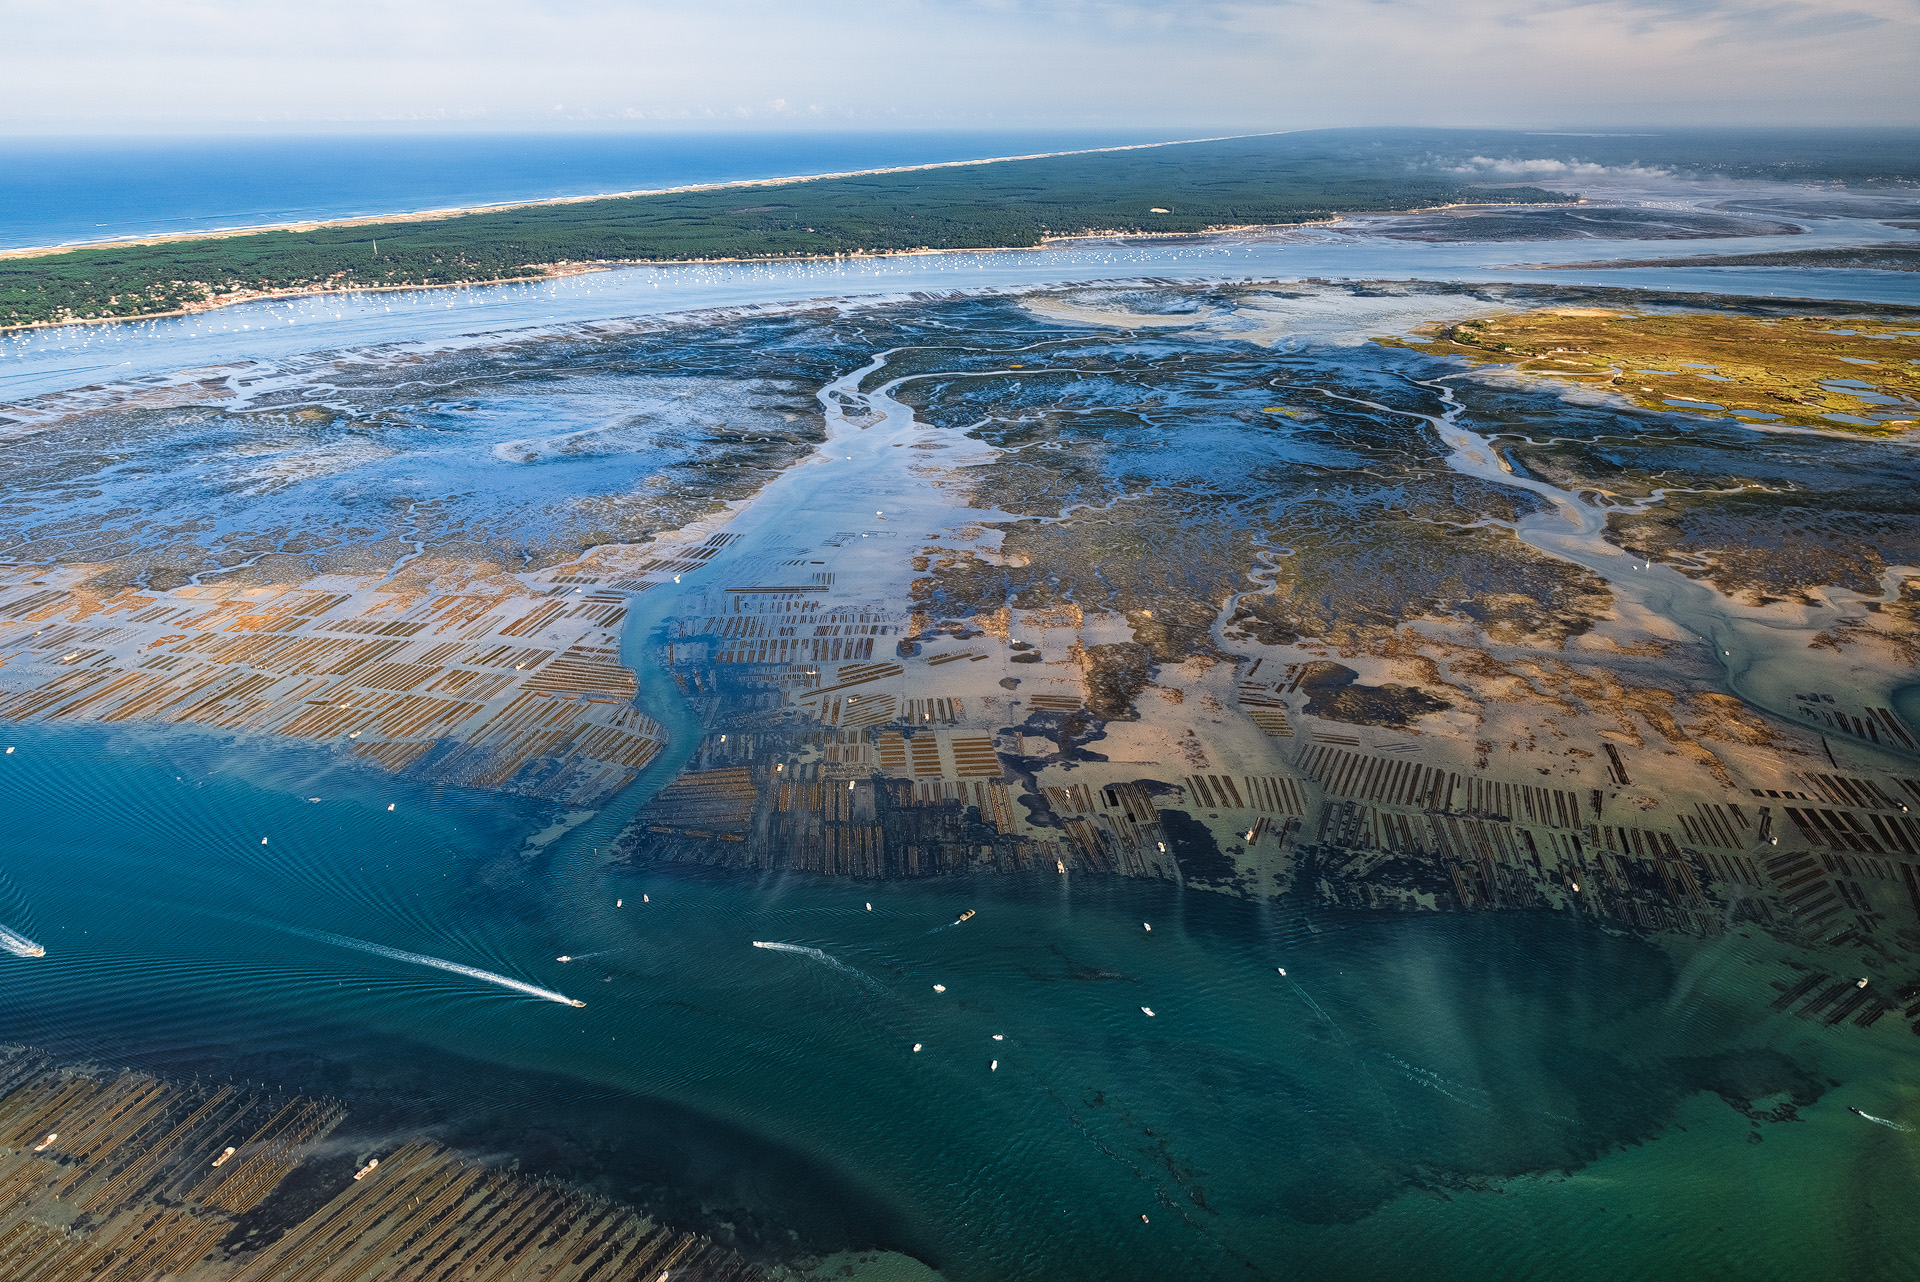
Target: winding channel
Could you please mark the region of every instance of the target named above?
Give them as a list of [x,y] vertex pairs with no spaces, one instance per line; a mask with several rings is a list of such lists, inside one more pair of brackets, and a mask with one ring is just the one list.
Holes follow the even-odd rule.
[[[1440,398],[1441,413],[1425,414],[1323,390],[1327,397],[1427,423],[1449,452],[1444,462],[1457,474],[1532,493],[1547,503],[1510,525],[1527,546],[1600,575],[1623,600],[1684,630],[1712,649],[1730,695],[1791,722],[1805,725],[1805,715],[1794,706],[1793,695],[1804,690],[1845,691],[1858,703],[1888,706],[1920,740],[1920,701],[1896,691],[1891,673],[1877,682],[1865,680],[1844,656],[1808,647],[1812,635],[1865,615],[1867,603],[1896,601],[1900,576],[1920,574],[1920,567],[1892,566],[1882,578],[1886,591],[1878,598],[1829,587],[1830,609],[1798,618],[1785,611],[1748,606],[1664,563],[1643,562],[1605,539],[1610,513],[1635,514],[1653,509],[1678,488],[1658,489],[1644,499],[1603,508],[1551,483],[1517,473],[1490,440],[1464,424],[1466,407],[1448,381],[1459,374],[1414,381]],[[1848,735],[1883,751],[1916,756],[1894,745]]]

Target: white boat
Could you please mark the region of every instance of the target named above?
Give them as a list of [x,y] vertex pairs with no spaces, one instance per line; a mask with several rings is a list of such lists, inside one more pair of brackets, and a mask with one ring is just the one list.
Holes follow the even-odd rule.
[[53,1145],[58,1138],[58,1132],[51,1132],[38,1144],[31,1151],[37,1153],[44,1151]]
[[211,1164],[212,1167],[217,1168],[223,1165],[235,1155],[237,1149],[233,1146],[228,1146],[224,1150]]
[[1143,1005],[1139,1008],[1144,1014],[1150,1017],[1154,1017],[1155,1013],[1151,1008]]
[[373,1158],[357,1171],[353,1177],[355,1181],[360,1181],[375,1171],[380,1164],[379,1159]]

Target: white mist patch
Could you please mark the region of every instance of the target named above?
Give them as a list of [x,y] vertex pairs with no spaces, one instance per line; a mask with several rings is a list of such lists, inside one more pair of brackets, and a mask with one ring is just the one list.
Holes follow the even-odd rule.
[[29,958],[45,957],[45,947],[6,927],[0,925],[0,949],[18,957]]
[[[490,423],[509,431],[488,448],[494,460],[517,465],[646,454],[667,463],[696,454],[698,441],[714,433],[738,432],[742,437],[785,437],[790,431],[787,406],[799,402],[804,390],[764,379],[654,378],[629,376],[577,379],[569,392],[489,399],[478,411],[482,433]],[[531,434],[511,429],[537,423],[543,430]]]
[[[1207,313],[1152,314],[1129,311],[1121,307],[1102,307],[1042,296],[1029,296],[1022,300],[1025,310],[1048,320],[1126,328],[1165,327],[1191,327],[1206,317]],[[1044,365],[1044,359],[1029,362],[1037,366]]]
[[1441,294],[1374,288],[1363,294],[1337,286],[1286,284],[1239,290],[1229,306],[1216,307],[1203,316],[1185,318],[1190,331],[1186,337],[1199,341],[1222,339],[1288,350],[1310,345],[1357,347],[1385,334],[1404,334],[1421,325],[1500,310],[1497,306],[1460,294]]
[[1475,155],[1459,165],[1448,168],[1444,172],[1470,176],[1493,176],[1509,178],[1623,178],[1652,179],[1673,177],[1673,170],[1658,167],[1635,165],[1609,166],[1583,161],[1566,161],[1549,158],[1495,158]]
[[489,971],[448,960],[398,949],[329,932],[282,926],[278,928],[304,937],[398,961],[431,967],[496,985],[549,1001],[574,1007],[584,1007],[585,1003],[562,994]]
[[253,466],[233,470],[228,476],[248,494],[256,494],[341,474],[396,458],[402,451],[370,441],[353,439],[312,446],[304,444],[270,452],[261,451],[254,455],[262,461]]

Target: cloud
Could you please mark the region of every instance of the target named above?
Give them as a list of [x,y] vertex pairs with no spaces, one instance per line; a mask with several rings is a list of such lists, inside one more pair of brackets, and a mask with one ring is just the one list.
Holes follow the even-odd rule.
[[10,55],[0,86],[0,129],[177,129],[312,122],[517,124],[738,121],[842,126],[1075,124],[1306,127],[1342,124],[1920,123],[1920,0],[1098,0],[605,0],[61,0],[0,0]]
[[1466,176],[1487,176],[1503,178],[1664,178],[1673,176],[1673,170],[1654,166],[1628,165],[1609,166],[1591,162],[1565,161],[1548,158],[1521,159],[1474,156],[1465,162],[1445,168],[1445,172]]

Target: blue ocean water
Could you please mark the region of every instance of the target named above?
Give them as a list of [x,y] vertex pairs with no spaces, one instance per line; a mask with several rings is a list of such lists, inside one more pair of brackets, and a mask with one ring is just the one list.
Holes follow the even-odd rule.
[[984,132],[541,134],[134,138],[21,138],[0,140],[0,249],[73,243],[145,234],[214,230],[298,220],[350,217],[726,181],[792,176],[1170,140],[1174,132],[1052,131]]

